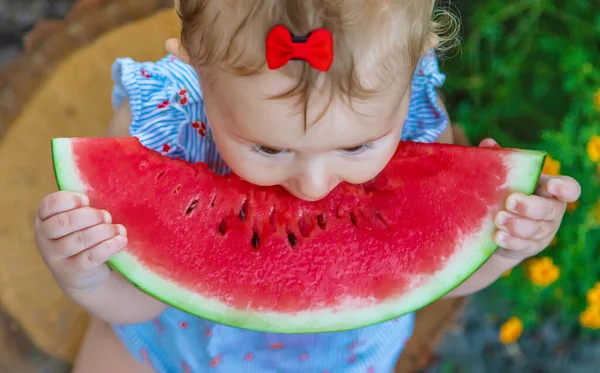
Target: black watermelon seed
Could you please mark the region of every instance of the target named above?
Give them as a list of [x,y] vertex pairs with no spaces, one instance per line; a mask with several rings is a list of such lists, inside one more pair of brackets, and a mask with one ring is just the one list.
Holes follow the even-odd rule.
[[326,215],[322,214],[317,217],[317,222],[320,228],[324,230],[325,228],[326,230],[327,223],[327,219]]
[[251,242],[253,248],[257,249],[259,245],[260,239],[259,240],[259,235],[255,232],[254,231],[253,236]]
[[187,209],[185,213],[187,215],[191,214],[197,207],[198,205],[198,200],[193,200]]
[[358,227],[358,224],[357,217],[355,213],[356,212],[351,212],[350,215],[350,219],[352,224],[356,227]]
[[297,239],[296,235],[292,233],[288,233],[287,237],[289,242],[292,247],[295,247],[297,244]]
[[227,225],[225,220],[222,220],[218,227],[218,229],[221,235],[224,236],[226,234],[227,230]]

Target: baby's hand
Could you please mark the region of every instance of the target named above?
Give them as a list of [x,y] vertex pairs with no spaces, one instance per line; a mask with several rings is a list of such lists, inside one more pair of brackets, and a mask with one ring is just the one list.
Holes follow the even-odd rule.
[[[581,188],[578,182],[571,177],[542,175],[534,195],[529,196],[519,193],[510,194],[506,203],[506,209],[498,213],[495,220],[498,230],[495,235],[495,241],[501,247],[496,253],[505,257],[517,259],[525,259],[536,255],[548,246],[558,231],[568,203],[576,201],[580,196]],[[479,146],[484,147],[496,147],[500,146],[493,140],[486,139]]]
[[95,289],[108,279],[110,271],[106,264],[107,260],[124,248],[127,243],[125,227],[110,224],[112,219],[108,212],[89,207],[89,198],[84,195],[65,192],[57,192],[47,196],[41,201],[35,223],[35,234],[36,242],[42,257],[61,287],[68,293],[85,291]]

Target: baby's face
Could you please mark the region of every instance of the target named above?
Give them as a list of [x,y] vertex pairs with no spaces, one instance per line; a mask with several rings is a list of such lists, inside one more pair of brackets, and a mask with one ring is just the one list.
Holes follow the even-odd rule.
[[410,98],[410,74],[400,79],[393,87],[364,102],[354,102],[352,108],[337,99],[332,102],[323,116],[319,119],[329,100],[329,95],[323,92],[313,92],[309,103],[307,121],[310,126],[306,129],[302,105],[298,105],[298,98],[278,99],[272,98],[294,86],[294,81],[279,71],[268,71],[263,74],[247,77],[236,77],[222,71],[200,72],[204,99],[214,138],[221,155],[230,168],[242,178],[252,183],[265,186],[280,185],[299,198],[311,201],[323,198],[341,182],[362,183],[372,179],[383,169],[394,153],[399,141]]

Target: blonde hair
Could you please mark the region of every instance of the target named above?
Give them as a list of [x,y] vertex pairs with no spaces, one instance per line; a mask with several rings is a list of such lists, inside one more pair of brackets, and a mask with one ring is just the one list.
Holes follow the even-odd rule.
[[[325,75],[325,79],[332,87],[331,94],[338,94],[349,101],[354,98],[363,99],[377,90],[366,86],[360,76],[361,64],[376,64],[377,69],[369,69],[369,80],[377,79],[381,83],[391,83],[398,73],[406,70],[407,65],[414,71],[420,58],[427,48],[434,47],[435,39],[444,41],[455,40],[457,29],[456,18],[448,11],[433,12],[436,0],[176,0],[176,8],[182,23],[182,42],[190,54],[195,66],[218,66],[239,75],[257,74],[265,65],[265,42],[267,34],[275,25],[283,24],[295,35],[302,36],[317,28],[322,27],[331,31],[334,37],[335,59],[331,68]],[[322,74],[305,63],[295,88],[278,97],[300,96],[306,107],[310,93]]]

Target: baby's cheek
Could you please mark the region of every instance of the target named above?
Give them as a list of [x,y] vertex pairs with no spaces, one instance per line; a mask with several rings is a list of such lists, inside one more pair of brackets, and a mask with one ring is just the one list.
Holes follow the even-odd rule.
[[344,181],[353,184],[362,184],[371,180],[377,176],[381,172],[385,166],[387,162],[376,161],[364,162],[366,163],[357,164],[353,167],[347,167],[343,169],[343,173],[341,177]]
[[229,168],[237,175],[243,179],[255,185],[266,186],[279,185],[285,182],[286,178],[285,170],[275,164],[276,165],[270,164],[266,159],[265,161],[257,159],[259,156],[248,151],[244,153],[235,153],[228,157],[222,155]]
[[396,148],[393,146],[386,149],[382,149],[363,159],[352,162],[349,161],[343,165],[341,164],[333,169],[339,170],[338,176],[341,180],[353,184],[361,184],[369,181],[376,177],[385,167],[393,155]]

